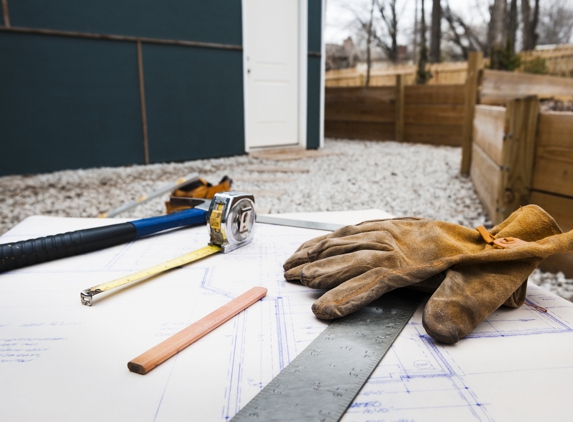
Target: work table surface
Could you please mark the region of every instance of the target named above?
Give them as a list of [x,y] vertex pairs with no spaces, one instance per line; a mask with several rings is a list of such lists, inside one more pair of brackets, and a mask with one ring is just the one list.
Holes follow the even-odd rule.
[[[228,421],[327,327],[327,322],[315,318],[309,307],[322,293],[283,279],[282,263],[303,242],[325,232],[257,223],[253,243],[228,254],[219,254],[169,272],[95,297],[92,308],[80,305],[80,290],[150,267],[208,244],[207,228],[199,227],[177,230],[108,249],[0,274],[0,419],[10,421]],[[438,420],[491,421],[526,420],[571,420],[571,411],[565,399],[573,395],[573,304],[530,283],[526,303],[547,309],[546,313],[533,306],[497,310],[467,338],[452,346],[437,343],[426,334],[421,324],[422,304],[346,413],[342,421],[434,421]],[[266,297],[144,376],[129,372],[127,362],[256,285],[269,289]],[[0,243],[5,243],[125,220],[77,219],[38,216],[28,218],[0,238]],[[378,210],[290,214],[284,217],[344,224],[390,216]]]

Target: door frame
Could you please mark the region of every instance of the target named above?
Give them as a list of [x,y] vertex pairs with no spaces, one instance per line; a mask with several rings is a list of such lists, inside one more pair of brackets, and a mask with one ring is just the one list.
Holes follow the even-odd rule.
[[298,0],[299,13],[298,14],[298,57],[299,61],[298,66],[298,117],[297,121],[298,143],[286,146],[250,147],[248,143],[249,110],[248,103],[248,99],[249,95],[247,58],[249,50],[249,41],[247,35],[247,0],[242,0],[242,25],[243,47],[243,78],[244,100],[244,138],[245,150],[247,153],[252,151],[268,149],[299,148],[306,148],[307,142],[306,136],[307,122],[307,70],[308,48],[308,0]]

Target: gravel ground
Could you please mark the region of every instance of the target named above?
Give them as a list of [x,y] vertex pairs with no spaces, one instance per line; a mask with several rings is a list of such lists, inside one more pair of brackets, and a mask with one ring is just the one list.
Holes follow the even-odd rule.
[[[461,148],[390,142],[351,141],[327,139],[323,151],[332,154],[314,158],[305,158],[294,161],[270,161],[245,155],[233,157],[141,166],[62,171],[44,174],[0,177],[0,233],[3,233],[28,216],[41,215],[76,217],[96,217],[101,213],[163,186],[189,173],[196,172],[203,178],[215,184],[226,174],[234,180],[233,189],[254,193],[258,212],[273,213],[352,210],[379,208],[397,216],[417,216],[451,222],[471,227],[492,226],[477,196],[470,179],[459,175]],[[562,273],[554,274],[537,271],[530,277],[531,281],[569,300],[573,299],[573,280],[566,279]],[[121,217],[144,217],[163,213],[166,196],[151,201],[119,216]],[[259,171],[272,165],[275,171]]]

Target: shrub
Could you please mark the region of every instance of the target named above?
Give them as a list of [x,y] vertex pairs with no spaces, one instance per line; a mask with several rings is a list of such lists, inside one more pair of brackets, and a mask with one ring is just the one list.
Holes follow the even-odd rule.
[[538,74],[547,74],[547,64],[545,59],[541,57],[537,56],[530,60],[524,63],[522,68],[523,72],[527,73]]

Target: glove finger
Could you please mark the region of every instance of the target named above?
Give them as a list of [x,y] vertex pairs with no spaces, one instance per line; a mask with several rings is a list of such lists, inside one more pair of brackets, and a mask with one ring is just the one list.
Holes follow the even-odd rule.
[[305,263],[309,263],[308,255],[308,251],[317,244],[330,235],[327,234],[310,240],[302,244],[283,264],[283,269],[286,271],[292,269]]
[[335,319],[347,315],[364,307],[387,292],[395,288],[391,283],[386,283],[384,276],[392,271],[386,269],[377,268],[366,272],[341,284],[337,287],[330,290],[320,297],[312,306],[312,310],[315,315],[322,319]]
[[394,253],[388,252],[359,251],[343,255],[330,257],[303,265],[285,273],[285,279],[291,280],[298,276],[301,283],[309,287],[319,289],[330,289],[335,287],[346,281],[375,268],[385,267],[396,268],[399,264]]
[[361,250],[382,251],[394,251],[396,247],[395,241],[389,232],[383,231],[374,231],[352,235],[342,238],[327,238],[321,241],[313,247],[308,250],[308,258],[311,262],[317,260],[329,257],[346,254]]
[[328,258],[314,262],[308,263],[304,263],[298,266],[285,271],[284,276],[287,281],[300,281],[305,285],[312,288],[328,289],[334,287],[352,277],[345,277],[346,272],[355,270],[353,274],[357,275],[372,268],[372,265],[364,266],[368,261],[367,257],[360,258],[357,254],[338,256]]
[[[370,237],[371,235],[375,236],[381,236],[380,233],[385,233],[384,227],[394,227],[397,221],[402,222],[410,221],[414,222],[421,221],[425,219],[413,218],[408,218],[402,218],[382,220],[367,221],[353,226],[346,226],[335,231],[335,232],[312,239],[302,244],[295,252],[292,256],[287,259],[283,265],[284,270],[287,271],[310,261],[307,252],[312,249],[314,250],[313,254],[320,255],[320,251],[328,248],[328,242],[319,247],[317,245],[326,240],[349,238],[356,239],[362,236]],[[386,233],[386,238],[382,241],[386,244],[390,243],[394,247],[393,238],[391,243],[387,238],[392,236]],[[338,250],[330,253],[324,256],[332,256],[341,252]],[[388,250],[385,247],[376,247],[368,246],[374,249]],[[357,247],[351,250],[365,249],[369,247]]]
[[320,236],[319,236],[312,239],[303,243],[295,252],[295,253],[300,251],[314,247],[317,244],[324,239],[330,236],[332,234],[328,234]]
[[429,300],[425,307],[423,315],[423,325],[427,333],[432,337],[444,343],[452,344],[471,333],[479,324],[504,303],[514,306],[520,306],[519,299],[524,297],[524,288],[523,283],[535,268],[536,264],[532,262],[514,261],[490,264],[485,269],[480,265],[465,266],[447,270],[446,278]]
[[[332,319],[344,316],[360,309],[381,296],[385,293],[398,288],[414,285],[435,276],[440,272],[438,268],[429,265],[419,269],[403,268],[398,265],[392,267],[382,268],[378,266],[358,276],[351,279],[328,291],[313,304],[312,309],[316,316],[323,319]],[[442,278],[437,275],[436,284]],[[390,256],[395,257],[394,253],[389,253]]]
[[297,266],[289,269],[285,271],[284,276],[285,280],[290,281],[300,281],[301,274],[303,269],[309,263],[304,263],[302,264]]

